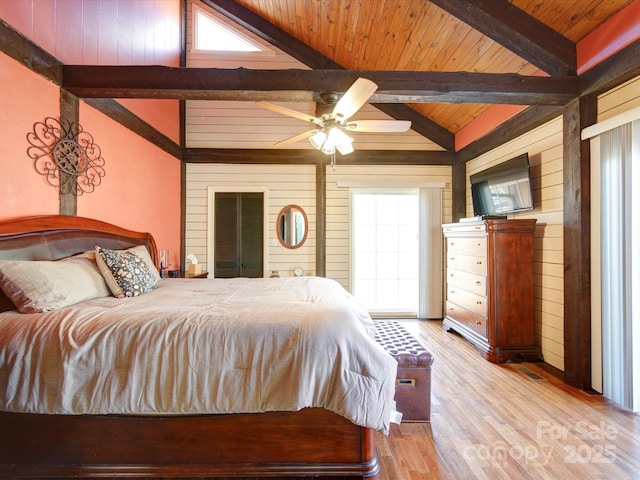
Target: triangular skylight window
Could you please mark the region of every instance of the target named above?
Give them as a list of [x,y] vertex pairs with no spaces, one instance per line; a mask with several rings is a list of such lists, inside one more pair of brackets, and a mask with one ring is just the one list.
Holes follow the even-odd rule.
[[195,49],[203,51],[220,51],[247,52],[257,52],[262,50],[251,42],[229,28],[216,21],[206,13],[198,8],[194,8],[194,29],[195,33],[194,38]]

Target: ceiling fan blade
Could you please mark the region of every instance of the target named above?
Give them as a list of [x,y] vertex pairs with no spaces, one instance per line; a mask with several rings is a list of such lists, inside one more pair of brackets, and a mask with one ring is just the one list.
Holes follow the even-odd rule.
[[313,129],[294,136],[281,141],[275,144],[275,146],[281,146],[297,142],[306,139],[310,137],[318,131],[317,129]]
[[269,110],[298,119],[315,123],[320,123],[320,119],[316,117],[285,107],[269,103],[268,102],[258,101],[256,105]]
[[362,107],[369,99],[377,89],[379,87],[373,82],[365,78],[358,78],[345,93],[336,104],[333,110],[333,115],[336,117],[342,117],[342,119],[348,119]]
[[345,129],[349,131],[360,132],[384,132],[388,133],[405,132],[411,127],[411,122],[402,120],[361,120],[357,121],[351,121],[345,125]]

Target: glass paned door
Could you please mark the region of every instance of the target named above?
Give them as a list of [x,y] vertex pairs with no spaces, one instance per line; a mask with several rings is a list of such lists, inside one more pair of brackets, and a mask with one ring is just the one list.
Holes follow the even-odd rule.
[[371,312],[404,313],[415,315],[418,309],[419,291],[419,264],[418,260],[419,220],[418,190],[405,191],[382,192],[352,191],[352,260],[353,293]]

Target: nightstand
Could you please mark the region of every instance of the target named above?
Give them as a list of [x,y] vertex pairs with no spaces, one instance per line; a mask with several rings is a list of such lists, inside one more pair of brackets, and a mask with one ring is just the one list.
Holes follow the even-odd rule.
[[190,274],[187,272],[181,271],[180,274],[180,278],[207,278],[209,273],[205,271],[198,274]]
[[183,271],[179,271],[177,276],[171,276],[171,273],[168,278],[207,278],[208,276],[208,272],[203,272],[196,274],[190,274],[187,272]]

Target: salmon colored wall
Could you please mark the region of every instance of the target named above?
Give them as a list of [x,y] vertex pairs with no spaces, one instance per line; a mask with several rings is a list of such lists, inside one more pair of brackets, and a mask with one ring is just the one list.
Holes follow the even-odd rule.
[[152,144],[141,140],[136,134],[111,120],[85,103],[81,103],[80,114],[80,122],[84,129],[93,135],[95,142],[101,149],[105,164],[106,173],[101,184],[92,193],[83,195],[78,198],[78,215],[87,217],[96,218],[134,230],[148,231],[153,233],[158,249],[169,249],[171,268],[179,268],[181,210],[180,205],[180,161]]
[[[178,67],[180,51],[180,0],[58,0],[0,1],[0,17],[40,46],[67,64],[159,64]],[[180,234],[180,194],[181,182],[180,161],[85,104],[80,102],[80,123],[94,138],[105,160],[106,175],[94,192],[79,196],[77,200],[77,215],[99,219],[131,229],[152,232],[159,248],[170,249],[172,268],[179,268]],[[0,219],[37,214],[57,214],[59,210],[58,190],[48,185],[35,171],[32,162],[26,155],[27,144],[26,136],[36,122],[48,116],[59,118],[59,88],[3,54],[0,54]],[[175,142],[179,143],[179,102],[171,100],[124,100],[124,105]]]
[[34,123],[43,120],[48,116],[59,117],[59,91],[57,87],[4,54],[0,54],[0,219],[6,219],[15,217],[59,213],[58,190],[45,182],[44,177],[36,172],[33,160],[27,156],[28,143],[26,137],[27,133],[33,130]]
[[157,130],[165,135],[176,143],[180,145],[179,125],[179,121],[176,125],[176,119],[179,119],[179,102],[176,100],[155,100],[133,99],[118,99],[118,102],[126,108],[151,125]]
[[458,131],[455,136],[455,147],[457,152],[474,141],[482,137],[498,126],[527,108],[526,106],[514,105],[494,105],[490,107],[481,115]]
[[577,45],[577,52],[578,74],[581,74],[588,70],[639,38],[640,38],[640,0],[637,0],[612,17],[593,32],[580,41]]
[[[105,65],[156,65],[179,66],[180,50],[180,18],[181,0],[56,0],[14,1],[0,0],[0,18],[66,64]],[[175,142],[179,143],[180,124],[179,119],[179,102],[175,100],[123,100],[122,104],[131,111]],[[79,39],[78,32],[83,33]]]

